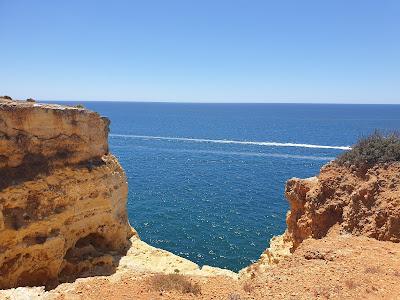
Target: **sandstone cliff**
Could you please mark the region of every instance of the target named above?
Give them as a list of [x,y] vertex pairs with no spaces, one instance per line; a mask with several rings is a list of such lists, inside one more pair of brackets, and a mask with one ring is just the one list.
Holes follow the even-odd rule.
[[[400,163],[392,163],[376,165],[366,170],[362,171],[356,168],[340,166],[333,161],[323,167],[318,176],[306,179],[291,178],[286,185],[285,193],[291,207],[286,219],[287,229],[281,236],[274,237],[271,241],[269,248],[264,252],[256,263],[242,270],[241,274],[247,276],[262,273],[272,266],[281,262],[291,255],[302,245],[303,241],[311,239],[324,239],[331,231],[330,240],[336,235],[338,245],[341,244],[340,238],[347,235],[354,236],[362,236],[382,241],[400,242]],[[315,255],[323,260],[324,254],[320,253]]]
[[0,102],[0,167],[2,180],[0,188],[4,188],[15,180],[26,180],[40,172],[44,172],[51,167],[63,166],[69,164],[87,163],[93,160],[99,160],[103,155],[108,153],[108,119],[101,117],[96,113],[80,108],[65,107],[57,105],[43,105],[30,102],[14,101],[3,99]]
[[287,233],[293,242],[294,249],[306,238],[323,238],[332,226],[338,223],[341,227],[341,231],[355,235],[361,235],[384,241],[400,242],[400,163],[377,165],[369,169],[365,173],[355,169],[339,166],[335,163],[331,163],[322,168],[318,177],[305,180],[295,179],[289,180],[286,186],[286,195],[291,207],[287,220],[288,229]]
[[133,233],[127,221],[126,208],[127,185],[124,172],[115,157],[108,153],[108,120],[93,112],[77,108],[13,101],[2,99],[0,103],[0,288],[29,285],[50,285],[75,278],[83,273],[110,272],[115,268],[115,254],[123,255],[129,246],[129,238]]

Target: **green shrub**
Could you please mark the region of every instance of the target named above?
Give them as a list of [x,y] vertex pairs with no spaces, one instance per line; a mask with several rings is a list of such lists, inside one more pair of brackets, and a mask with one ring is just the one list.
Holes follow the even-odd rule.
[[340,165],[350,166],[352,165],[361,168],[368,168],[376,164],[400,161],[400,132],[393,132],[385,134],[378,131],[376,131],[368,137],[363,137],[348,151],[339,156],[339,157],[334,161]]

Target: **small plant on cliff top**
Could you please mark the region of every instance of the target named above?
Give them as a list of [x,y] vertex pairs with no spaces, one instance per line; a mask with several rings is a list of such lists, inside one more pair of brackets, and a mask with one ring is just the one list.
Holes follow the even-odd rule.
[[201,289],[198,283],[192,283],[189,279],[184,276],[180,274],[157,274],[150,278],[150,283],[153,288],[154,289],[161,292],[166,291],[174,290],[179,291],[183,293],[191,293],[195,295],[201,294]]
[[372,135],[362,138],[348,151],[339,156],[335,161],[340,165],[350,166],[353,165],[359,168],[369,168],[376,164],[400,161],[400,132],[395,132],[384,134],[376,130]]
[[228,300],[241,300],[241,298],[239,294],[229,294],[228,296]]

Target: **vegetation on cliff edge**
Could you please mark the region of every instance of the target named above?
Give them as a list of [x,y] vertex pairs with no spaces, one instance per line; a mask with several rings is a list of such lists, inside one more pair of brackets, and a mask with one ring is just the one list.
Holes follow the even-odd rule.
[[376,130],[374,133],[369,136],[360,138],[357,143],[353,146],[351,150],[347,151],[338,157],[335,161],[338,165],[351,166],[352,165],[358,168],[368,168],[376,164],[400,161],[400,133],[398,132],[383,133]]

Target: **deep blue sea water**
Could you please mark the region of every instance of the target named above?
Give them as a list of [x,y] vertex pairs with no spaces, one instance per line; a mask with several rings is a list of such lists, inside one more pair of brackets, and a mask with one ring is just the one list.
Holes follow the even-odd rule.
[[[283,232],[285,228],[285,217],[288,207],[284,194],[285,181],[292,177],[309,177],[317,174],[321,166],[345,150],[334,148],[352,145],[358,137],[369,133],[376,129],[387,130],[400,129],[400,105],[325,105],[303,104],[184,104],[162,103],[96,102],[80,102],[86,107],[111,118],[110,149],[119,159],[127,174],[129,185],[128,212],[130,221],[144,241],[187,258],[201,265],[205,264],[227,268],[237,271],[258,258],[268,245],[271,237]],[[261,142],[304,144],[292,147]],[[333,146],[329,148],[312,147],[308,145]]]

